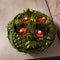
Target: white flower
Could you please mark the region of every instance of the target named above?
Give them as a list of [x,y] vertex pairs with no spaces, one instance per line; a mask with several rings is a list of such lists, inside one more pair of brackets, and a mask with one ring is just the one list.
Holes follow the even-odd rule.
[[29,18],[25,17],[24,19],[27,20]]
[[14,44],[17,46],[17,43]]
[[20,40],[19,36],[18,39],[19,40]]
[[31,46],[29,45],[26,47],[29,48]]
[[40,30],[38,30],[38,34],[42,33],[42,31]]
[[16,42],[16,40],[13,41]]
[[50,39],[49,35],[47,38],[48,39]]
[[18,37],[18,33],[16,36]]
[[42,17],[42,19],[45,19],[45,17]]
[[21,28],[19,32],[21,33],[22,32]]
[[47,41],[46,44],[47,45],[48,45]]

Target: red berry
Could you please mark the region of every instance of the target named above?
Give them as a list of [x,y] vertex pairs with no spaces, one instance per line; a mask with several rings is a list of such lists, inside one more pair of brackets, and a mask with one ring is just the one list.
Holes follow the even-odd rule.
[[40,18],[39,17],[39,21],[42,23],[46,20],[42,18],[44,17]]
[[26,16],[25,21],[27,23],[31,22],[30,21],[30,18],[27,18]]
[[27,28],[21,28],[20,31],[22,34],[26,34],[27,30]]
[[44,37],[44,33],[42,32],[42,33],[39,34],[39,33],[35,35],[39,38],[40,38]]

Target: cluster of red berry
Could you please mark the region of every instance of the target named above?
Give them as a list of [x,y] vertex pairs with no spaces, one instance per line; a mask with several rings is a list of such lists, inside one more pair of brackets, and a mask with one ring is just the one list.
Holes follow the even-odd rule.
[[[40,30],[39,30],[37,34],[35,35],[39,38],[42,38],[44,36],[44,32]],[[21,28],[20,31],[20,33],[25,34],[26,34],[27,30],[27,28]],[[38,19],[40,23],[44,23],[45,19],[45,17],[40,18]],[[29,23],[30,22],[30,18],[26,17],[24,18],[26,23]]]

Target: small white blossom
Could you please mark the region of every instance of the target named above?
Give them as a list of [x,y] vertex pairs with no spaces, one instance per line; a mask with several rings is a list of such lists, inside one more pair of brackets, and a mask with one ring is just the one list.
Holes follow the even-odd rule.
[[29,48],[31,46],[29,45],[26,47]]
[[16,36],[18,37],[18,33]]
[[49,35],[47,38],[48,39],[50,39]]
[[26,20],[27,20],[27,17],[23,18]]
[[46,44],[47,45],[48,45],[47,41]]
[[17,45],[17,43],[14,44]]
[[19,40],[20,40],[19,36],[18,39]]
[[42,17],[42,19],[45,19],[45,17]]
[[40,30],[38,31],[39,35],[42,31]]
[[13,41],[16,42],[16,40]]
[[22,32],[21,28],[19,32],[21,33]]

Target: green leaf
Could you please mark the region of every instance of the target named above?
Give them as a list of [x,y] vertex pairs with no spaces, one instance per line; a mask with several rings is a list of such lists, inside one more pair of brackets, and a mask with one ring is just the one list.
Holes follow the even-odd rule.
[[26,8],[24,11],[25,16],[30,17],[31,16],[31,12],[29,8]]
[[46,44],[47,42],[47,45],[52,43],[52,40],[47,40]]
[[49,25],[51,22],[50,17],[47,17],[47,20],[45,22],[46,25]]
[[28,41],[24,44],[27,45],[31,44],[30,43],[30,41]]
[[31,47],[29,46],[31,45],[27,45],[27,48]]

